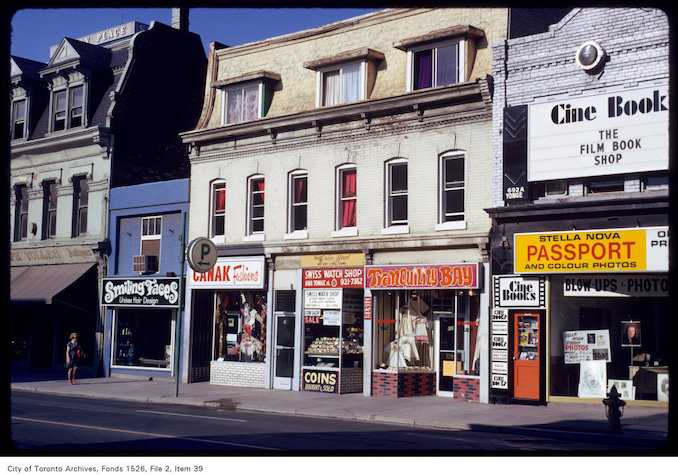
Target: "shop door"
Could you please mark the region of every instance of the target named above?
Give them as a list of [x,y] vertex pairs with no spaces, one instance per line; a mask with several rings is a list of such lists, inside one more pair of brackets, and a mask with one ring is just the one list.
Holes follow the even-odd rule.
[[514,314],[514,325],[513,332],[514,336],[513,353],[513,397],[522,399],[539,400],[540,390],[540,354],[539,335],[540,317],[539,313],[523,313]]
[[294,363],[294,348],[295,318],[294,314],[287,314],[275,313],[275,337],[274,360],[274,378],[273,387],[277,389],[286,389],[291,390],[292,386]]
[[454,387],[455,359],[454,345],[455,341],[455,323],[453,314],[436,314],[439,326],[439,342],[438,346],[439,350],[438,373],[438,393],[442,395],[446,393],[452,394]]

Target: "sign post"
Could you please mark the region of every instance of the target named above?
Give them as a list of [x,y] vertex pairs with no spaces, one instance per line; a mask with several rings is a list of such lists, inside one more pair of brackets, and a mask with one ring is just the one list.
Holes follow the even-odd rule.
[[184,301],[183,301],[185,282],[184,270],[185,264],[185,244],[186,222],[186,212],[183,213],[182,233],[180,237],[181,242],[180,249],[180,268],[179,291],[179,303],[177,311],[176,333],[175,342],[175,397],[178,397],[179,393],[179,388],[180,376],[179,372],[180,362],[180,349],[181,327]]

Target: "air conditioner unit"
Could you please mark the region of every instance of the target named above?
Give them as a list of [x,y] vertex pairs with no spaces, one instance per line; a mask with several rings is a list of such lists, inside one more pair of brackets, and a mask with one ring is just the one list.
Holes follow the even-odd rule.
[[133,271],[137,273],[146,274],[154,273],[158,271],[158,261],[157,256],[153,255],[137,255],[133,257]]

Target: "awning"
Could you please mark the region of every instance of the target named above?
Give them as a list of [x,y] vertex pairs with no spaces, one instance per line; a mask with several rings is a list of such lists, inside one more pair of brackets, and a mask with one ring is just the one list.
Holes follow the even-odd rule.
[[10,290],[12,303],[31,304],[51,304],[54,297],[73,283],[86,272],[96,264],[93,263],[76,263],[72,264],[11,267],[11,277]]

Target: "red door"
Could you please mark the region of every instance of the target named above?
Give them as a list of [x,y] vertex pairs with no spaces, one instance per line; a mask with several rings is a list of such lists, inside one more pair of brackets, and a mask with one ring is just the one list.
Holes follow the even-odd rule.
[[540,314],[535,312],[521,312],[514,315],[514,347],[513,362],[513,394],[515,398],[538,400],[540,392],[539,337]]

